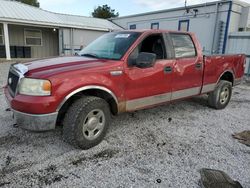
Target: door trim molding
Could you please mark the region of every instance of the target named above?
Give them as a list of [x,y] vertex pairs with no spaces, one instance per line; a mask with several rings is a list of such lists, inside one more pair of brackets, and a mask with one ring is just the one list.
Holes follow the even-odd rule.
[[216,85],[216,83],[212,83],[214,84],[208,84],[203,86],[201,92],[201,87],[195,87],[172,92],[173,93],[170,92],[162,94],[145,97],[136,99],[128,100],[126,103],[126,111],[132,111],[159,104],[172,101],[173,100],[181,99],[184,98],[197,95],[211,91],[212,91],[215,89]]
[[215,83],[211,83],[213,84],[208,84],[203,86],[202,89],[201,93],[206,93],[210,92],[214,90],[217,84]]
[[138,109],[143,108],[147,106],[151,106],[153,105],[162,103],[167,102],[171,100],[171,92],[167,93],[165,93],[163,94],[157,95],[146,97],[141,98],[137,99],[130,100],[126,102],[126,110],[128,111],[132,111]]
[[171,100],[174,100],[187,97],[189,96],[198,95],[200,93],[201,87],[195,87],[187,89],[176,91],[175,90],[172,94]]

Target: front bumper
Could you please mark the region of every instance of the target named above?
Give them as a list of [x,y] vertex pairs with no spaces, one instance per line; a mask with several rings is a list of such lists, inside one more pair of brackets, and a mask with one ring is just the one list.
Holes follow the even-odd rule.
[[[55,129],[56,124],[57,120],[58,112],[46,113],[39,113],[35,114],[22,112],[16,109],[13,109],[13,101],[16,102],[21,102],[16,100],[14,100],[10,95],[6,87],[4,88],[5,94],[5,98],[8,105],[13,113],[14,118],[18,126],[21,128],[34,131],[45,131]],[[35,107],[37,108],[35,109],[41,109],[41,105],[39,105],[37,104],[42,104],[44,102],[40,100],[36,100],[41,103],[37,103],[31,104],[26,104],[24,100],[24,102],[21,101],[22,107],[26,105],[30,107],[30,109],[31,109]]]
[[57,118],[58,112],[47,114],[29,114],[17,111],[16,111],[12,109],[12,111],[14,115],[14,119],[15,119],[18,126],[24,129],[35,131],[45,131],[55,129]]

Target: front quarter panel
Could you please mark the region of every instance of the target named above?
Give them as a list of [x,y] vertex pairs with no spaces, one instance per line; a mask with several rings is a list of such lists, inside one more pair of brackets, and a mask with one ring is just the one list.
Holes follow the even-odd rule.
[[[93,73],[79,73],[81,74],[75,73],[76,74],[72,73],[62,75],[51,79],[53,87],[52,95],[56,97],[57,99],[57,103],[55,107],[54,105],[54,110],[58,110],[58,109],[65,100],[67,96],[76,91],[80,88],[88,86],[99,86],[103,88],[105,88],[113,93],[116,97],[118,101],[123,101],[124,97],[124,95],[123,74],[119,75],[111,75],[111,70],[104,70],[104,71],[96,73],[92,72]],[[117,71],[117,68],[116,70],[113,71]]]

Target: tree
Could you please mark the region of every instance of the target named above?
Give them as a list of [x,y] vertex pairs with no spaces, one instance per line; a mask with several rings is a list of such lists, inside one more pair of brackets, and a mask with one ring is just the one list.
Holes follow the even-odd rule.
[[102,18],[106,19],[109,18],[118,17],[119,15],[119,14],[117,11],[116,14],[114,9],[110,9],[112,8],[106,4],[106,5],[99,6],[93,10],[95,11],[92,12],[92,16],[98,18]]
[[40,3],[36,0],[16,0],[16,1],[26,4],[31,5],[36,7],[40,7]]

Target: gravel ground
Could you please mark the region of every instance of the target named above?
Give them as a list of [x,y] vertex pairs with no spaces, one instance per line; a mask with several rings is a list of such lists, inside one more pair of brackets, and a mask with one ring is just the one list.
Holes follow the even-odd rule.
[[[29,132],[13,126],[14,122],[10,112],[6,111],[7,105],[1,88],[0,91],[0,187],[166,187],[183,188],[200,187],[199,181],[200,177],[199,170],[203,168],[210,168],[223,170],[234,179],[239,181],[245,187],[250,187],[250,148],[240,143],[232,138],[232,133],[250,129],[250,118],[249,114],[250,104],[250,86],[242,85],[234,89],[232,100],[225,110],[214,110],[207,107],[205,97],[199,97],[151,109],[139,111],[134,113],[127,113],[114,117],[107,135],[102,143],[92,149],[85,151],[78,150],[63,142],[60,127],[53,131],[41,133]],[[4,85],[9,64],[5,63],[0,63],[0,87]]]

